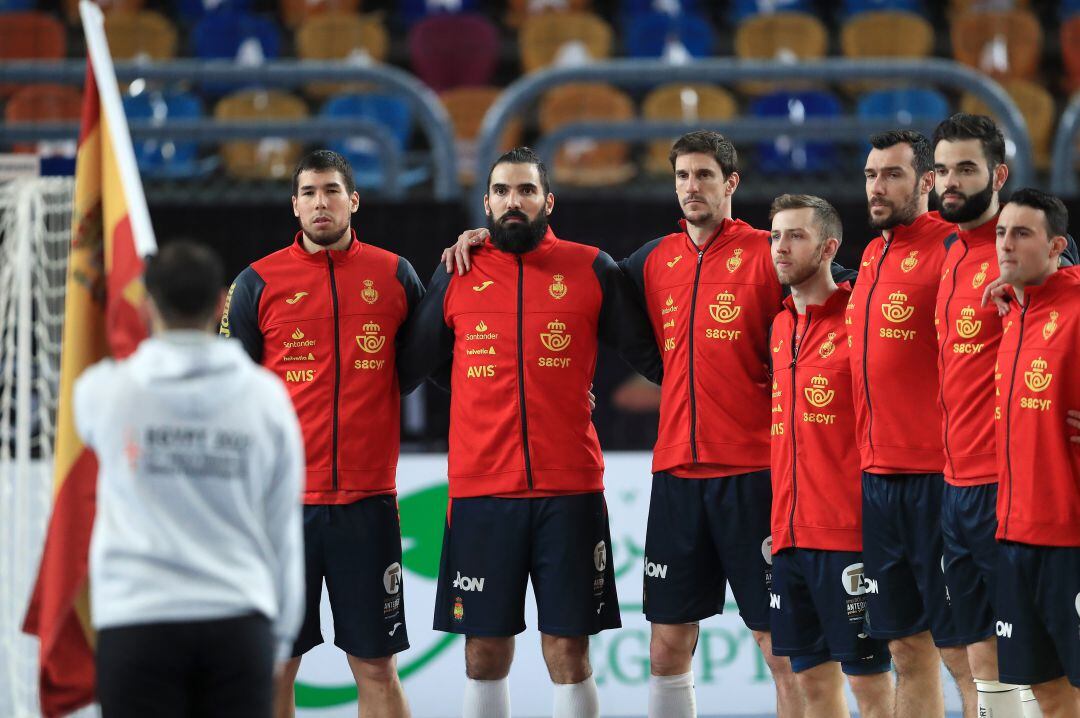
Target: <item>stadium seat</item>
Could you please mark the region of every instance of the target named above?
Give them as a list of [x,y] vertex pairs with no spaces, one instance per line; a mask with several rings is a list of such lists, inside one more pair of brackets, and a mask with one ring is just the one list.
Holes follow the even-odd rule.
[[672,16],[682,14],[702,14],[708,7],[703,5],[702,0],[621,0],[619,10],[620,16],[625,18],[636,14],[654,12],[662,12]]
[[[81,115],[81,92],[74,87],[54,84],[25,85],[11,96],[4,109],[4,121],[9,124],[33,124],[47,122],[78,121]],[[13,147],[15,152],[48,155],[59,154],[74,157],[76,148],[75,140],[44,142],[33,144],[18,144]]]
[[678,43],[682,49],[682,57],[702,58],[711,55],[715,42],[714,34],[708,19],[704,15],[685,13],[673,15],[658,11],[630,15],[624,25],[623,41],[626,53],[629,57],[642,58],[652,58],[671,57],[671,43]]
[[873,91],[862,96],[858,99],[856,112],[859,117],[871,119],[885,119],[902,124],[908,124],[914,121],[922,120],[937,122],[951,114],[950,106],[947,98],[938,91],[924,88],[897,88]]
[[1038,70],[1043,44],[1042,30],[1038,19],[1031,11],[1020,9],[1000,12],[980,12],[970,11],[955,17],[950,28],[954,57],[962,63],[978,69],[999,80],[1012,79],[1032,79]]
[[[196,57],[204,60],[234,59],[237,64],[254,66],[279,56],[281,47],[281,40],[278,28],[274,22],[249,13],[227,9],[206,14],[191,33]],[[237,91],[240,86],[236,84],[220,83],[204,83],[201,88],[209,94],[216,95]]]
[[409,32],[408,43],[412,68],[418,77],[437,92],[461,86],[489,85],[499,60],[500,44],[498,29],[482,14],[434,14],[417,22]]
[[110,50],[114,60],[168,60],[176,57],[177,45],[177,31],[173,23],[167,18],[159,13],[147,9],[136,12],[118,11],[112,12],[105,16],[104,27]]
[[729,21],[737,25],[748,19],[756,16],[790,12],[815,13],[814,3],[809,0],[735,0],[730,5],[728,16]]
[[1080,0],[1062,0],[1059,9],[1059,13],[1061,20],[1066,21],[1070,19],[1075,15],[1080,13]]
[[[282,179],[290,177],[301,154],[302,146],[299,142],[273,137],[266,137],[256,141],[240,141],[224,143],[220,151],[226,172],[229,176],[246,179]],[[214,110],[214,118],[221,121],[238,120],[282,120],[301,121],[309,116],[306,104],[300,99],[287,93],[276,90],[246,90],[229,95],[218,102]]]
[[203,17],[210,13],[227,11],[243,13],[251,12],[253,8],[253,0],[178,0],[176,7],[178,19],[183,23],[192,26],[199,22]]
[[[1000,83],[1012,98],[1024,117],[1031,140],[1034,154],[1035,166],[1040,169],[1048,169],[1050,162],[1050,152],[1056,118],[1055,104],[1052,96],[1046,89],[1032,82],[1023,80],[1008,80]],[[961,111],[976,114],[992,114],[984,104],[972,95],[965,95],[961,102]]]
[[519,36],[520,59],[523,71],[528,73],[552,64],[564,56],[568,49],[576,49],[591,59],[603,59],[611,56],[613,44],[613,32],[608,23],[595,14],[584,12],[532,14],[522,25]]
[[309,18],[326,13],[357,13],[361,8],[361,0],[280,0],[279,10],[281,15],[282,21],[286,28],[294,30]]
[[[634,104],[628,95],[612,86],[601,83],[580,83],[555,87],[541,99],[538,116],[541,133],[547,134],[568,123],[583,121],[625,121],[634,117]],[[624,141],[596,141],[590,138],[568,140],[559,150],[553,163],[553,174],[557,181],[566,185],[589,186],[616,184],[628,181],[635,173],[635,167],[629,160],[629,145]]]
[[1080,89],[1080,14],[1077,14],[1062,22],[1060,33],[1060,40],[1065,76],[1063,80],[1065,91],[1070,94]]
[[960,15],[969,12],[995,12],[1026,8],[1030,6],[1029,0],[948,0],[948,14],[950,22]]
[[843,24],[841,32],[841,45],[844,56],[852,59],[871,58],[922,58],[932,55],[934,40],[934,29],[928,21],[919,15],[904,11],[875,11],[859,13]]
[[[440,98],[448,113],[453,131],[458,160],[459,178],[463,184],[472,184],[476,179],[477,167],[476,140],[485,114],[501,93],[500,87],[462,87],[441,93]],[[500,151],[506,151],[521,144],[522,124],[520,120],[516,119],[508,123],[500,142]]]
[[[734,98],[729,92],[710,84],[685,84],[676,83],[655,88],[644,98],[642,106],[642,118],[649,120],[671,120],[692,123],[699,121],[718,121],[732,118],[738,113],[738,107]],[[674,138],[668,140],[657,140],[650,143],[645,161],[645,170],[651,174],[671,175],[669,154]]]
[[922,0],[844,0],[843,15],[849,18],[862,13],[871,12],[899,12],[915,14],[921,16],[925,16],[925,10]]
[[506,14],[504,18],[504,23],[507,27],[518,30],[530,16],[552,12],[556,13],[588,11],[591,7],[591,0],[509,0]]
[[[389,48],[389,36],[379,16],[335,12],[313,16],[304,21],[296,33],[296,49],[298,58],[305,60],[336,61],[343,60],[348,63],[367,64],[385,61]],[[324,98],[334,94],[361,92],[367,89],[361,85],[323,82],[305,85],[305,92],[314,98]]]
[[[345,94],[332,97],[322,107],[319,115],[327,117],[368,119],[382,126],[390,132],[397,150],[404,161],[404,154],[413,126],[413,113],[408,100],[396,95],[366,93],[362,94]],[[381,164],[375,143],[371,137],[332,138],[328,143],[329,148],[342,154],[348,159],[353,168],[356,185],[361,188],[373,189],[385,185],[385,171]],[[413,185],[426,178],[426,171],[409,171],[403,166],[402,183],[406,186]]]
[[[735,38],[735,54],[741,60],[777,60],[794,64],[802,60],[822,59],[826,54],[828,46],[828,33],[822,21],[810,14],[798,12],[784,12],[773,14],[761,14],[748,18],[737,27]],[[762,94],[776,89],[774,84],[762,82],[745,82],[740,84],[740,89],[749,94]]]
[[6,13],[31,11],[35,10],[36,0],[0,0],[0,13]]
[[[831,142],[795,140],[783,134],[771,142],[758,143],[756,169],[766,174],[801,173],[823,173],[835,169],[837,162],[837,150]],[[837,117],[842,113],[838,98],[828,92],[802,92],[778,92],[755,99],[749,107],[749,114],[756,117],[771,118],[788,118],[797,124],[808,118]]]
[[[0,14],[0,64],[8,60],[41,59],[62,59],[66,53],[65,30],[60,22],[48,14],[39,12],[13,12]],[[0,99],[9,95],[22,86],[14,84],[0,84]]]
[[[203,175],[213,168],[213,163],[200,162],[198,158],[198,146],[196,142],[186,141],[135,140],[133,144],[137,162],[141,173],[148,178],[191,178]],[[201,100],[193,94],[185,92],[143,92],[136,95],[124,94],[123,101],[125,113],[130,120],[149,120],[157,124],[168,120],[201,118],[204,114]]]
[[426,18],[449,14],[471,14],[480,12],[480,5],[478,0],[398,0],[397,5],[397,14],[405,27],[410,27]]
[[[115,12],[136,12],[142,9],[144,5],[144,0],[93,0],[101,9],[105,15]],[[63,0],[64,16],[70,25],[81,25],[81,20],[78,7],[79,0]]]

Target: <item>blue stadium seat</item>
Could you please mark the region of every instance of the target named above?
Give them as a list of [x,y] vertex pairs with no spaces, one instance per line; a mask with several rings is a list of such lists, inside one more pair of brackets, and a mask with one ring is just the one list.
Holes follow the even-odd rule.
[[205,15],[216,12],[229,11],[249,12],[252,8],[253,0],[176,0],[175,4],[178,18],[189,25],[193,25],[202,19]]
[[814,5],[810,0],[734,0],[730,6],[728,17],[733,24],[737,24],[750,17],[764,13],[791,12],[797,11],[817,15]]
[[663,57],[669,41],[676,40],[685,48],[691,57],[699,58],[711,56],[715,41],[714,34],[707,17],[696,13],[686,13],[673,16],[659,11],[650,11],[630,15],[625,22],[623,40],[628,57],[647,58]]
[[[381,125],[390,131],[396,146],[403,158],[413,126],[413,111],[408,101],[398,96],[375,94],[342,94],[331,97],[321,109],[320,115],[328,117],[356,117],[368,119]],[[372,139],[364,137],[336,138],[327,144],[329,148],[342,154],[350,161],[354,171],[356,186],[364,188],[378,188],[384,184],[383,169]],[[404,186],[415,185],[428,177],[428,168],[407,169],[402,166],[401,181]]]
[[[772,142],[765,142],[757,144],[757,161],[754,166],[765,174],[798,173],[822,173],[835,169],[839,153],[833,143],[797,140],[781,135]],[[814,91],[797,92],[777,92],[757,98],[750,104],[749,115],[766,118],[790,118],[796,123],[808,118],[835,117],[841,115],[841,106],[838,98],[828,92]]]
[[848,17],[861,13],[879,11],[908,12],[922,16],[927,15],[922,0],[844,0],[843,16]]
[[[247,12],[227,8],[206,14],[198,23],[192,32],[195,57],[208,60],[217,59],[231,59],[242,65],[257,65],[264,61],[278,58],[281,50],[280,30],[274,22]],[[210,94],[225,94],[238,89],[243,85],[215,83],[204,83],[203,90]]]
[[885,119],[907,125],[913,121],[923,120],[937,122],[950,116],[950,106],[947,98],[938,91],[924,88],[897,88],[873,91],[863,95],[858,99],[856,112],[859,117],[864,118]]
[[479,0],[398,0],[398,13],[403,23],[407,28],[422,19],[431,15],[445,13],[454,14],[480,12]]
[[[150,140],[134,141],[134,148],[140,172],[148,178],[192,178],[205,175],[214,168],[217,160],[199,161],[197,143]],[[123,99],[125,114],[131,120],[148,120],[157,123],[167,120],[201,118],[204,114],[202,103],[195,95],[185,92],[143,92],[135,96],[125,95]]]
[[0,0],[0,13],[13,12],[23,12],[35,10],[36,0]]
[[699,0],[621,0],[619,11],[620,16],[625,18],[642,13],[657,12],[673,15],[686,13],[693,14],[701,14],[703,10],[703,3]]
[[1062,0],[1059,10],[1061,19],[1066,20],[1070,18],[1074,15],[1080,13],[1080,0]]

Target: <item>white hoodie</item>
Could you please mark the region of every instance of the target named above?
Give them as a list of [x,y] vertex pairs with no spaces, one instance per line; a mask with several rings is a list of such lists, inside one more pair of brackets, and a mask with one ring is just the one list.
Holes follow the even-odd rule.
[[75,425],[85,444],[94,450],[99,462],[96,515],[90,553],[92,623],[99,628],[158,622],[214,620],[257,611],[271,619],[279,660],[287,656],[302,621],[304,600],[301,490],[304,474],[303,440],[292,404],[279,378],[251,361],[239,344],[199,331],[170,331],[144,341],[133,355],[124,361],[105,360],[88,369],[76,382],[74,398]]

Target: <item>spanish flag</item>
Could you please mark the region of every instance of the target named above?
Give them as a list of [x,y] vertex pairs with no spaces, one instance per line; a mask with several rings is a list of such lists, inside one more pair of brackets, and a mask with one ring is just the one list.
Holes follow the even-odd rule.
[[156,247],[111,59],[104,37],[102,15],[96,6],[84,0],[80,5],[88,48],[88,56],[77,157],[71,244],[67,272],[56,439],[54,450],[54,504],[38,575],[23,629],[39,637],[39,688],[42,713],[50,718],[71,712],[94,701],[93,635],[89,618],[88,583],[88,551],[95,510],[97,460],[75,432],[71,400],[74,382],[84,369],[107,356],[120,358],[130,354],[147,334],[143,311],[142,258]]

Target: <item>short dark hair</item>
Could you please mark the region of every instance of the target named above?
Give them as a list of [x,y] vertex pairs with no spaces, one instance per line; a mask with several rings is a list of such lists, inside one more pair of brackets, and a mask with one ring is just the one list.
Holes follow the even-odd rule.
[[1008,202],[1010,204],[1016,204],[1042,210],[1046,219],[1048,237],[1067,236],[1068,230],[1068,211],[1062,200],[1050,194],[1034,188],[1022,188],[1013,193]]
[[550,187],[547,168],[540,156],[528,146],[520,146],[507,151],[494,162],[489,170],[486,187],[490,188],[492,175],[495,167],[501,164],[527,164],[536,166],[539,175],[541,190],[545,197],[550,191]]
[[913,167],[916,173],[920,177],[934,168],[933,156],[933,150],[929,141],[924,135],[916,131],[907,129],[897,129],[873,135],[870,139],[872,147],[879,150],[883,150],[902,143],[910,145],[913,152]]
[[217,254],[205,246],[189,240],[179,239],[164,244],[157,253],[147,258],[144,271],[145,286],[163,320],[169,325],[189,325],[206,323],[214,317],[224,284],[224,268]]
[[774,199],[771,206],[769,216],[770,222],[780,211],[809,208],[813,210],[813,216],[820,229],[821,240],[833,237],[842,242],[842,223],[838,211],[826,200],[817,196],[802,194],[782,194]]
[[293,175],[292,190],[292,196],[298,196],[300,174],[305,171],[314,171],[318,172],[331,171],[338,171],[344,180],[346,192],[351,195],[356,189],[355,181],[352,167],[346,158],[339,153],[324,149],[319,149],[311,152],[304,156],[297,165]]
[[985,157],[991,170],[1005,162],[1005,141],[1002,133],[993,120],[989,116],[970,114],[961,112],[953,115],[940,123],[935,129],[933,136],[933,145],[935,149],[940,141],[950,141],[979,140]]
[[700,130],[687,133],[680,137],[673,145],[669,155],[669,160],[674,171],[677,158],[682,155],[697,153],[712,155],[721,169],[723,177],[727,178],[731,173],[738,171],[738,159],[736,150],[732,142],[718,132],[706,130]]

